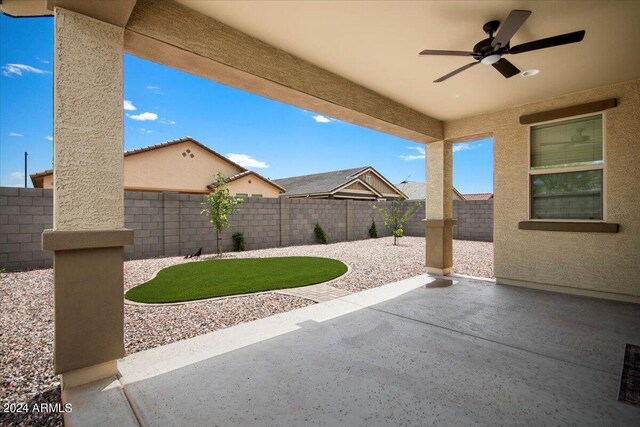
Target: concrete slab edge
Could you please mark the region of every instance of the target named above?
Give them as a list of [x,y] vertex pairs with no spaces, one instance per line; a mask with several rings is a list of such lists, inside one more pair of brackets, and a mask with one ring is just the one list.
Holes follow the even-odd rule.
[[435,279],[427,275],[421,275],[325,302],[320,303],[246,323],[163,346],[129,355],[118,361],[118,368],[121,375],[120,381],[125,388],[129,384],[165,373],[265,340],[300,329],[300,324],[307,321],[321,322],[360,310],[396,297],[422,286]]

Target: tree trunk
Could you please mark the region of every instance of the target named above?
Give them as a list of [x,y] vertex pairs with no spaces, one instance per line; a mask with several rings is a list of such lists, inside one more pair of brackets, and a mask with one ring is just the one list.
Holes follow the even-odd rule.
[[216,251],[218,256],[221,256],[220,246],[219,241],[220,243],[219,234],[219,230],[216,229]]

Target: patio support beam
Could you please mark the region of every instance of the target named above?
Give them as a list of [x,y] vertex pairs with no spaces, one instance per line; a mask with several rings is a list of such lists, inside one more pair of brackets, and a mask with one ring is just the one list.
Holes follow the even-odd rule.
[[425,115],[389,98],[246,34],[203,14],[170,0],[138,0],[126,26],[125,39],[125,51],[140,57],[272,99],[362,126],[415,141],[426,143],[443,138],[443,125],[441,121]]
[[125,245],[133,243],[133,231],[124,229],[123,157],[123,61],[124,29],[57,6],[54,10],[55,23],[54,88],[54,229],[43,232],[43,249],[54,251],[55,323],[54,363],[56,373],[62,374],[63,389],[117,374],[115,359],[124,356],[123,262]]
[[426,265],[428,273],[440,275],[448,275],[453,264],[452,244],[453,240],[453,227],[457,221],[452,218],[453,213],[452,152],[452,144],[447,141],[438,141],[426,145],[427,195],[425,227],[426,237]]

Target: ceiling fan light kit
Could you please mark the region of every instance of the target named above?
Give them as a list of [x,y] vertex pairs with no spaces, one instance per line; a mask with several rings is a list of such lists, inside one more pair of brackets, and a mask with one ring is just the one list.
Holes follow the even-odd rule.
[[485,57],[481,59],[481,63],[487,65],[491,65],[497,62],[501,59],[501,55],[497,54],[493,54]]
[[524,77],[529,77],[537,75],[540,71],[541,70],[535,69],[531,69],[523,72],[520,74]]
[[[500,26],[500,21],[494,20],[487,23],[482,27],[489,37],[477,43],[471,51],[422,50],[419,55],[440,56],[457,56],[470,57],[477,61],[465,65],[437,79],[433,83],[439,83],[479,63],[492,66],[506,78],[510,78],[522,72],[503,56],[509,54],[516,54],[583,41],[585,30],[574,32],[538,40],[511,47],[510,43],[511,39],[531,14],[531,11],[521,10],[512,10],[504,23]],[[521,73],[524,78],[540,73],[536,68]]]

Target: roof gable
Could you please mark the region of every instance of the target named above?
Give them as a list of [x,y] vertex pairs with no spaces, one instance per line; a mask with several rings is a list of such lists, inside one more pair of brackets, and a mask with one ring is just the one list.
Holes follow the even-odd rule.
[[[227,183],[235,181],[244,177],[252,175],[261,180],[271,185],[276,188],[281,192],[285,192],[286,189],[277,184],[273,181],[266,178],[254,171],[249,170],[245,170],[245,171],[229,177],[227,179]],[[208,186],[208,188],[213,190],[214,188],[213,184]]]
[[355,168],[307,175],[279,179],[272,181],[280,186],[284,187],[286,191],[285,195],[301,195],[308,194],[329,193],[353,180],[353,176],[359,172],[368,168],[366,167]]
[[174,145],[179,144],[190,142],[202,148],[207,152],[220,159],[234,166],[242,171],[247,171],[247,169],[215,151],[203,144],[189,136],[178,139],[169,141],[162,143],[149,146],[127,151],[123,154],[126,157],[139,154],[147,152],[154,150],[161,149]]

